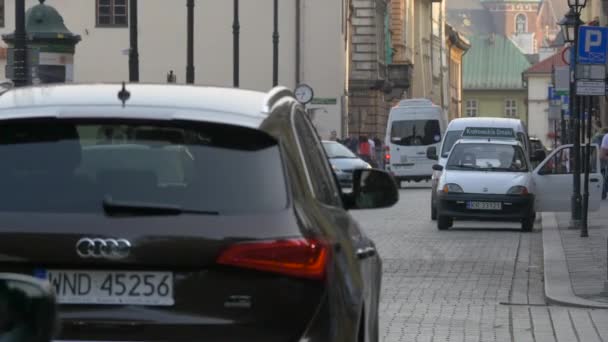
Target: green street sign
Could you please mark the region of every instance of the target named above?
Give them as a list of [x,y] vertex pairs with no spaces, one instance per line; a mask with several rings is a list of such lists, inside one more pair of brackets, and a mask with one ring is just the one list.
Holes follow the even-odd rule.
[[509,128],[484,127],[483,127],[466,127],[462,135],[463,138],[515,138],[515,133],[513,129]]
[[314,98],[311,102],[311,104],[326,105],[333,105],[337,104],[337,99],[335,98]]

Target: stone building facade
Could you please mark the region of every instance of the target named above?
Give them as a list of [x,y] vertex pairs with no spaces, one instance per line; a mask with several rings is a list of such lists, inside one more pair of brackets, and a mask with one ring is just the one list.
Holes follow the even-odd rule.
[[350,3],[349,61],[348,73],[349,77],[348,88],[348,122],[349,134],[356,136],[364,135],[382,138],[385,132],[388,113],[390,104],[387,100],[391,89],[387,73],[387,62],[391,49],[387,49],[385,23],[388,8],[387,0],[355,0]]

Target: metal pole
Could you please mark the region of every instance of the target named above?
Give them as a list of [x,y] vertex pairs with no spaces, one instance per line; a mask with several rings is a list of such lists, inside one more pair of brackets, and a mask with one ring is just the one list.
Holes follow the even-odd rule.
[[194,0],[187,0],[187,56],[186,79],[186,83],[193,84],[195,79],[194,54]]
[[[585,164],[584,171],[585,169],[584,178],[584,190],[583,205],[582,218],[581,237],[588,237],[588,214],[589,192],[589,176],[591,164],[590,162],[591,158],[591,131],[592,117],[591,100],[592,98],[588,96],[585,101],[586,106],[587,120],[587,129],[586,131],[587,135],[585,152],[584,156],[585,156],[584,162]],[[596,167],[600,167],[597,164]]]
[[581,227],[581,203],[582,199],[581,192],[580,142],[580,112],[578,109],[577,104],[576,87],[574,78],[576,65],[576,52],[575,52],[578,42],[578,33],[579,27],[577,14],[577,24],[575,25],[574,36],[574,41],[570,50],[571,52],[571,58],[570,69],[571,73],[570,96],[570,112],[572,119],[572,128],[573,134],[572,138],[573,142],[573,152],[571,158],[573,158],[573,192],[571,198],[571,227],[577,229]]
[[553,149],[555,149],[557,148],[558,132],[558,125],[557,120],[555,120],[553,121],[554,125],[554,136]]
[[273,87],[278,85],[278,67],[279,49],[278,51],[279,43],[278,20],[278,0],[274,0],[274,19],[273,42]]
[[561,110],[561,138],[560,140],[562,145],[567,144],[567,133],[566,126],[565,115],[564,110]]
[[30,77],[28,77],[27,48],[25,20],[25,0],[15,0],[15,26],[14,37],[15,41],[14,45],[13,78],[13,82],[15,87],[25,86],[30,84]]
[[130,9],[129,7],[130,15],[130,39],[129,62],[129,82],[139,82],[139,65],[138,42],[138,0],[130,0]]
[[238,88],[240,84],[239,75],[240,70],[239,69],[240,65],[239,48],[240,47],[239,40],[240,31],[239,10],[239,0],[234,0],[234,10],[233,33],[233,87]]
[[301,62],[301,0],[296,0],[295,21],[295,32],[296,36],[295,45],[295,85],[300,84]]

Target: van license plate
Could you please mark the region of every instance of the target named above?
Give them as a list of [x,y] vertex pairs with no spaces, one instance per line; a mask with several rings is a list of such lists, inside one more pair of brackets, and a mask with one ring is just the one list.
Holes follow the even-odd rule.
[[502,203],[500,202],[488,202],[472,201],[468,201],[467,203],[467,207],[468,209],[479,210],[501,210],[502,208]]
[[102,271],[80,270],[48,270],[37,273],[39,277],[48,279],[55,291],[58,303],[63,304],[87,304],[110,305],[136,305],[169,306],[174,305],[173,286],[173,272],[125,271]]

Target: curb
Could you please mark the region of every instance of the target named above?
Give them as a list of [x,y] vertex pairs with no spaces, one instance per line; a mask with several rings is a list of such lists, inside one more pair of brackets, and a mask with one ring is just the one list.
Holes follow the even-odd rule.
[[556,217],[554,213],[542,213],[542,231],[544,262],[544,281],[545,297],[548,303],[574,307],[601,309],[608,309],[608,303],[603,303],[586,299],[576,296],[573,290],[564,250],[558,226]]

